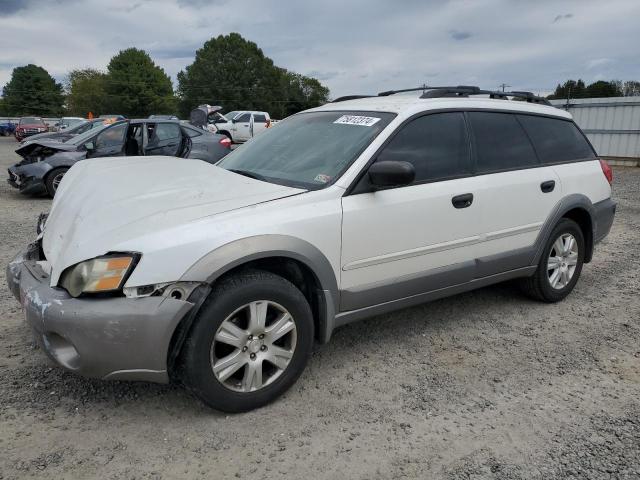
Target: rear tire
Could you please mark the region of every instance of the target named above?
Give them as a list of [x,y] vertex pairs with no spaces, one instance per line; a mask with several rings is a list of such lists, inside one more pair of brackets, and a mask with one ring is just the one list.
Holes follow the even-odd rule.
[[226,412],[243,412],[266,405],[284,393],[297,379],[305,368],[312,349],[314,332],[313,316],[306,298],[293,284],[281,277],[266,271],[250,270],[226,278],[215,287],[203,305],[185,342],[182,355],[182,379],[186,386],[208,406]]
[[585,257],[585,243],[582,231],[578,224],[572,220],[563,217],[551,233],[541,256],[537,269],[533,276],[520,280],[520,286],[524,293],[534,299],[549,303],[557,302],[565,298],[574,288],[580,276]]
[[53,198],[57,190],[59,184],[62,179],[66,173],[70,168],[56,168],[49,172],[45,180],[45,184],[48,195]]

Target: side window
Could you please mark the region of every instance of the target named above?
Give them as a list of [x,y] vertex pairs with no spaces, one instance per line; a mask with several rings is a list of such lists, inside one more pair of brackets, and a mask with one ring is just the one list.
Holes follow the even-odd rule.
[[184,126],[183,130],[188,136],[192,138],[195,137],[202,135],[202,132],[200,132],[194,129],[185,127]]
[[572,121],[529,115],[518,115],[519,119],[533,143],[538,155],[543,163],[547,164],[594,158],[594,152],[582,134]]
[[128,126],[127,122],[107,128],[103,131],[97,136],[96,143],[96,148],[101,148],[115,146],[120,145],[124,143],[124,136]]
[[245,122],[249,122],[250,120],[251,114],[249,113],[245,113],[236,118],[236,122],[240,123]]
[[254,122],[257,123],[266,123],[266,116],[263,114],[253,114]]
[[379,155],[376,161],[406,161],[413,164],[416,172],[415,182],[432,181],[470,174],[471,170],[468,138],[463,114],[458,112],[425,115],[418,118],[405,125],[393,138]]
[[532,167],[539,165],[537,157],[529,139],[514,114],[487,112],[469,112],[470,123],[474,133],[476,150],[477,166],[478,173],[489,173],[495,171]]
[[173,139],[181,137],[179,125],[171,123],[158,123],[155,131],[156,141],[161,141]]

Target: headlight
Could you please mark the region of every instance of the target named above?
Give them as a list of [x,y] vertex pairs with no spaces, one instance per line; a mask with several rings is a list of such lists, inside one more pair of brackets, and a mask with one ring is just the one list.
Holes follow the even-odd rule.
[[134,264],[135,255],[114,255],[116,254],[85,261],[68,268],[63,272],[60,285],[68,291],[71,296],[76,297],[83,293],[113,292],[121,289]]

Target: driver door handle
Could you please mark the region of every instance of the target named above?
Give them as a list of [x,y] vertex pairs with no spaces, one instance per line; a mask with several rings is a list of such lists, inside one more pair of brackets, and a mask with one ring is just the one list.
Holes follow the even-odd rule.
[[465,194],[457,195],[452,198],[452,203],[454,207],[458,209],[470,207],[473,202],[474,197],[472,193],[467,193]]

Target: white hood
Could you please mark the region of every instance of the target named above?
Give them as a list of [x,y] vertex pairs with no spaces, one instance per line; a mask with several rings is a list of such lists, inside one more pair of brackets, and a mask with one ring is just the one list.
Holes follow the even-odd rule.
[[[65,176],[55,196],[43,235],[43,250],[52,267],[51,284],[56,285],[62,271],[70,265],[117,250],[120,244],[209,216],[297,194],[304,190],[264,182],[245,177],[201,161],[166,157],[117,157],[82,161],[75,164]],[[144,247],[141,241],[141,254]]]

